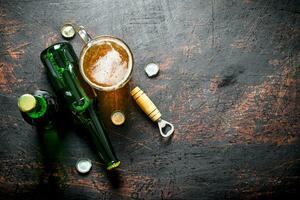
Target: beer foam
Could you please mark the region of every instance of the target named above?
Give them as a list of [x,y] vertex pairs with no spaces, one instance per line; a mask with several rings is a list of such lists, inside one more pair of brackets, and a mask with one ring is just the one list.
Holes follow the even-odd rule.
[[117,84],[123,80],[128,71],[127,66],[127,62],[123,60],[119,52],[114,49],[110,42],[106,43],[109,44],[111,48],[106,54],[98,59],[93,66],[92,72],[91,75],[94,80],[100,84],[110,85],[114,85]]

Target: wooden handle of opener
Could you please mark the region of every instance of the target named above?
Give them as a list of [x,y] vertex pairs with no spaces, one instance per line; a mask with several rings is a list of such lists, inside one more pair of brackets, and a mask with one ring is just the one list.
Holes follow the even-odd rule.
[[130,92],[132,96],[141,109],[148,115],[153,122],[156,122],[159,118],[160,120],[161,115],[160,111],[157,108],[147,95],[138,87],[136,87]]

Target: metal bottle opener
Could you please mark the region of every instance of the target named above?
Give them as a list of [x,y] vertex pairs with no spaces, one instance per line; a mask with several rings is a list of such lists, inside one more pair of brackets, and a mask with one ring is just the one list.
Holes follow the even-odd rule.
[[150,118],[153,122],[157,122],[160,132],[161,136],[166,137],[168,137],[173,134],[174,130],[174,128],[173,124],[162,119],[161,116],[162,116],[160,112],[154,104],[150,99],[139,87],[135,87],[131,92],[131,94],[134,99],[139,106]]

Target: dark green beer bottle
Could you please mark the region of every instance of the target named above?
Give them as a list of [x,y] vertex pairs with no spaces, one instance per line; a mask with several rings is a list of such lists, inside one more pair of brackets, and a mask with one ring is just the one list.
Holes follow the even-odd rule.
[[78,66],[78,59],[71,45],[67,42],[62,42],[53,45],[44,50],[41,54],[41,60],[48,72],[48,76],[56,93],[63,101],[68,109],[72,114],[76,121],[84,127],[90,134],[100,157],[101,157],[108,170],[110,170],[119,166],[120,162],[117,158],[109,139],[104,128],[95,111],[96,99],[90,99],[82,88],[74,71]]
[[24,120],[28,123],[34,126],[45,129],[51,129],[53,126],[53,120],[54,116],[58,111],[58,105],[54,96],[52,96],[49,92],[41,90],[37,90],[32,94],[24,94],[18,98],[18,106]]
[[62,145],[58,128],[58,120],[57,120],[59,108],[58,103],[55,96],[46,91],[42,90],[37,90],[31,94],[24,94],[18,98],[18,106],[22,116],[25,121],[33,126],[35,126],[38,133],[37,135],[40,143],[40,148],[43,162],[46,172],[53,172],[61,170],[59,167],[58,169],[56,163],[60,163],[61,151],[61,147]]

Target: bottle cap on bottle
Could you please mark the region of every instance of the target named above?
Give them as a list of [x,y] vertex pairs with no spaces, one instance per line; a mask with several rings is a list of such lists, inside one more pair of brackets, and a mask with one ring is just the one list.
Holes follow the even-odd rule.
[[29,94],[25,94],[21,96],[20,96],[18,100],[18,106],[20,110],[20,111],[24,112],[28,112],[32,110],[32,109],[36,107],[37,101],[33,95]]
[[125,121],[125,114],[124,116],[123,112],[119,111],[114,111],[111,115],[111,120],[113,124],[119,126],[117,125],[122,125]]
[[89,159],[83,158],[85,159],[79,159],[76,164],[76,168],[78,172],[83,174],[87,173],[91,170],[92,166],[91,160]]

